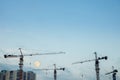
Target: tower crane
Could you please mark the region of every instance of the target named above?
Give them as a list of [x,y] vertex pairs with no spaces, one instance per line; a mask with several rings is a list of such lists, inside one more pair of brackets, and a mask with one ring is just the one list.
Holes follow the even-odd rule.
[[19,55],[4,55],[4,58],[15,58],[19,57],[19,62],[20,60],[19,65],[19,76],[20,80],[23,80],[23,64],[24,58],[23,60],[24,56],[28,56],[41,55],[46,55],[59,54],[65,54],[65,52],[52,53],[46,53],[42,54],[38,53],[34,54],[29,54],[23,55],[21,48],[19,48],[21,54]]
[[118,71],[116,68],[115,70],[113,66],[113,71],[109,72],[104,75],[107,75],[112,74],[112,76],[113,80],[116,80],[116,74]]
[[74,64],[75,64],[87,62],[95,61],[95,66],[96,76],[96,80],[100,80],[99,73],[100,68],[99,67],[99,60],[105,59],[106,60],[107,60],[107,56],[101,57],[97,57],[97,53],[95,52],[94,51],[95,57],[95,59],[87,60],[79,62],[71,63]]
[[64,67],[62,68],[58,68],[57,69],[56,64],[54,64],[54,69],[36,69],[39,70],[54,70],[54,80],[57,80],[57,70],[63,70],[64,72],[65,68]]

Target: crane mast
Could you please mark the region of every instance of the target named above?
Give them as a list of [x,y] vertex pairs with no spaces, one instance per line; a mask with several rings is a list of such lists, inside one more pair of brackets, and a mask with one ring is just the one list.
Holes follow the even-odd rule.
[[99,73],[100,68],[99,67],[99,61],[97,57],[97,53],[95,51],[94,55],[95,53],[95,65],[96,75],[96,79],[99,80],[100,80]]
[[23,60],[24,56],[28,56],[39,55],[47,55],[60,54],[65,54],[65,52],[52,53],[47,53],[41,54],[37,53],[35,54],[31,54],[23,55],[21,48],[19,48],[21,55],[4,55],[4,58],[14,58],[19,57],[19,79],[22,80],[23,80],[23,64],[24,58]]
[[19,48],[21,54],[20,57],[19,70],[20,68],[20,80],[23,80],[23,60],[24,62],[23,57],[24,57],[22,53],[21,48]]
[[57,78],[57,75],[56,64],[54,64],[54,80],[58,79]]
[[57,80],[57,70],[63,70],[64,72],[65,68],[56,68],[56,64],[54,64],[54,80]]
[[97,53],[95,52],[94,51],[95,57],[95,59],[87,60],[79,62],[75,62],[71,64],[75,64],[87,62],[95,61],[95,66],[96,76],[96,80],[100,80],[99,71],[100,71],[99,64],[99,60],[105,59],[106,60],[107,60],[107,56],[103,57],[97,57]]

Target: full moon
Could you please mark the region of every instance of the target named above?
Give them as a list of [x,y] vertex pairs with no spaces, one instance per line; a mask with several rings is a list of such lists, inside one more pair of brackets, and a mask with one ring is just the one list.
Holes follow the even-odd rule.
[[39,61],[35,61],[34,63],[35,67],[39,67],[40,66],[40,62]]

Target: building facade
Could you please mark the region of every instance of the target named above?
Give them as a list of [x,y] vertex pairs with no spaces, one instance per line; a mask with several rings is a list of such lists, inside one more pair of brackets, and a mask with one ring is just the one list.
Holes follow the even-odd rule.
[[[20,80],[20,71],[19,70],[11,71],[6,70],[2,70],[0,73],[0,80]],[[23,75],[22,76],[23,80],[36,80],[36,74],[34,72],[30,71],[26,72],[22,72]]]

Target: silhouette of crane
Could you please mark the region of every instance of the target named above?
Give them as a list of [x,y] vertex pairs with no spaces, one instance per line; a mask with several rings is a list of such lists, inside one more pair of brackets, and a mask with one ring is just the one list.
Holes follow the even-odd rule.
[[109,72],[104,75],[107,75],[112,74],[112,76],[113,80],[116,80],[116,74],[118,71],[116,68],[115,70],[113,66],[112,69],[113,67],[113,71]]
[[50,70],[54,70],[54,80],[57,80],[57,70],[63,70],[64,72],[65,68],[64,67],[62,68],[58,68],[57,69],[56,64],[54,64],[54,69],[34,69],[37,70],[47,70],[45,71]]
[[23,61],[24,56],[28,56],[41,55],[46,55],[59,54],[65,54],[65,52],[52,53],[46,53],[42,54],[38,53],[34,54],[29,54],[23,55],[23,54],[21,50],[21,48],[19,48],[21,55],[4,55],[4,58],[14,58],[19,57],[20,58],[19,67],[19,74],[20,80],[23,80],[23,63],[24,59]]
[[95,66],[96,76],[96,80],[100,80],[99,73],[100,68],[99,67],[99,60],[105,59],[106,60],[107,60],[107,56],[103,57],[97,57],[97,53],[95,52],[94,51],[95,57],[95,59],[89,60],[87,60],[79,62],[71,63],[74,64],[75,64],[87,62],[95,61]]

